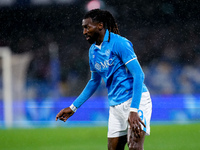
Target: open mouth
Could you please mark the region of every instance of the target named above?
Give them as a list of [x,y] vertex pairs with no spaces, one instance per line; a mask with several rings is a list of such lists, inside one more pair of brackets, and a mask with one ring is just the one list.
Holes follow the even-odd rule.
[[87,42],[90,38],[91,37],[86,37]]
[[85,36],[86,40],[88,41],[90,38],[90,36]]

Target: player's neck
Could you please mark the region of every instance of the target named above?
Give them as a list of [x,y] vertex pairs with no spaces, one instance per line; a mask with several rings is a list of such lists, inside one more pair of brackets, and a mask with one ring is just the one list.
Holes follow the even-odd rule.
[[106,31],[105,33],[105,29],[102,29],[100,32],[99,36],[96,42],[96,45],[101,45],[101,42],[102,44]]

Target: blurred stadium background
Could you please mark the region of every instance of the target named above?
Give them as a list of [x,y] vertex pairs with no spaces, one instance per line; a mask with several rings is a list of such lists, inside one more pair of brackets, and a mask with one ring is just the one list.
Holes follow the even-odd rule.
[[[88,126],[106,126],[108,117],[107,93],[103,83],[93,97],[85,103],[67,123],[55,122],[55,116],[61,109],[70,105],[82,90],[90,77],[90,73],[88,63],[88,50],[90,45],[86,42],[82,34],[82,29],[81,24],[82,18],[86,11],[95,8],[99,8],[106,9],[112,12],[118,23],[120,34],[128,38],[133,43],[135,51],[146,75],[145,82],[151,92],[153,104],[152,124],[188,124],[200,122],[200,16],[199,9],[200,1],[196,0],[158,0],[154,1],[128,0],[0,0],[0,56],[2,56],[0,60],[0,128],[14,127],[27,128],[45,127]],[[11,53],[10,58],[10,74],[5,75],[3,74],[9,70],[8,66],[4,68],[3,51],[9,48]],[[10,76],[11,80],[10,94],[7,92],[9,103],[5,100],[7,80],[4,79]],[[4,59],[9,63],[8,59]]]

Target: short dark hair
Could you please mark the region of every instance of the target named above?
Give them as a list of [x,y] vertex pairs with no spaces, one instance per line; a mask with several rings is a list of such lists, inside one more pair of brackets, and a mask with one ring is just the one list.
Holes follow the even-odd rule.
[[98,9],[94,9],[90,11],[85,14],[84,19],[89,18],[91,18],[93,22],[97,21],[98,22],[102,22],[104,27],[104,28],[109,30],[109,37],[108,42],[110,39],[110,32],[112,32],[116,34],[119,34],[119,30],[116,22],[113,16],[109,11]]

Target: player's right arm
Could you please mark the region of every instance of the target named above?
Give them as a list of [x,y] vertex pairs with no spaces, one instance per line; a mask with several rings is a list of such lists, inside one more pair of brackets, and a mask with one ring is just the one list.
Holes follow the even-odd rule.
[[63,109],[58,113],[56,117],[56,122],[59,119],[65,122],[68,118],[72,116],[81,105],[92,96],[100,84],[101,82],[101,77],[97,72],[93,72],[92,70],[91,74],[91,78],[88,82],[86,86],[82,92],[78,97],[73,103],[71,106]]

